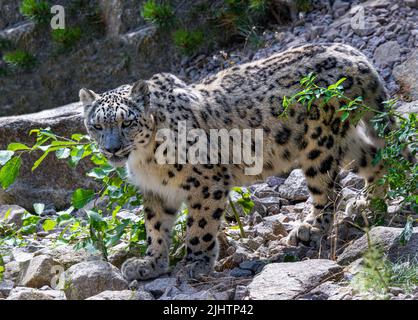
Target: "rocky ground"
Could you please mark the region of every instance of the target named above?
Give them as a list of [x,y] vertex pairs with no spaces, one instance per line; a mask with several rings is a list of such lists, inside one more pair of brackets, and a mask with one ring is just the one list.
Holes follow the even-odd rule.
[[[4,279],[0,284],[0,299],[19,300],[43,299],[48,300],[77,299],[123,300],[182,299],[215,299],[219,300],[270,299],[348,300],[365,298],[364,293],[354,290],[350,282],[361,266],[362,255],[367,248],[367,239],[361,230],[353,225],[360,219],[345,214],[346,203],[358,195],[364,182],[352,173],[344,173],[339,177],[340,195],[332,236],[318,250],[302,245],[295,247],[287,246],[281,241],[307,214],[310,202],[305,180],[299,170],[294,170],[287,176],[269,178],[267,182],[247,187],[255,204],[251,214],[242,216],[246,237],[241,238],[234,222],[227,217],[220,238],[221,250],[214,274],[199,282],[187,282],[173,274],[154,280],[129,284],[124,281],[118,268],[127,255],[123,246],[116,246],[111,252],[108,262],[102,261],[97,254],[73,249],[70,245],[54,246],[55,232],[48,233],[39,230],[36,239],[28,238],[28,245],[21,247],[10,247],[11,254],[3,256],[6,269]],[[298,44],[331,41],[347,43],[357,47],[373,61],[384,79],[391,94],[400,99],[399,111],[418,113],[418,2],[377,0],[364,2],[335,0],[330,10],[319,9],[307,14],[291,26],[280,26],[267,31],[262,36],[263,48],[254,48],[249,45],[229,48],[224,51],[181,59],[175,72],[190,83],[231,65],[260,58]],[[71,191],[78,187],[88,187],[92,182],[84,176],[85,166],[75,171],[51,158],[39,168],[35,180],[30,169],[37,155],[33,155],[23,165],[21,178],[6,192],[0,190],[0,219],[12,208],[6,220],[21,226],[21,216],[25,210],[33,211],[32,203],[41,202],[48,204],[43,215],[54,216],[57,211],[68,206]],[[0,144],[2,149],[12,141],[28,142],[28,129],[49,126],[61,136],[83,131],[80,105],[73,104],[31,115],[0,118]],[[414,228],[410,241],[404,247],[399,240],[407,216],[414,213],[399,209],[396,203],[389,205],[389,214],[382,226],[374,227],[370,233],[371,239],[381,244],[390,261],[414,259],[418,248],[418,227]],[[418,289],[406,291],[402,288],[392,287],[386,299],[418,299]],[[364,11],[365,26],[359,29],[353,28],[352,17]]]

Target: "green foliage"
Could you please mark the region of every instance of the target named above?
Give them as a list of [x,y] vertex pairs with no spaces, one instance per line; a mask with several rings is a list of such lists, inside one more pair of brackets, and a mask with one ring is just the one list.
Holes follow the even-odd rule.
[[53,41],[59,45],[62,49],[68,49],[72,47],[80,40],[82,35],[81,30],[81,28],[77,27],[68,27],[64,29],[58,29],[52,30],[52,37]]
[[375,245],[370,244],[368,248],[363,255],[363,263],[360,270],[353,278],[351,282],[352,287],[359,292],[368,294],[370,297],[384,299],[389,291],[389,282],[391,277],[386,259],[381,248]]
[[[376,182],[377,185],[388,185],[390,189],[385,198],[390,199],[402,199],[402,204],[418,212],[418,196],[416,192],[418,188],[418,164],[404,156],[407,149],[411,152],[412,157],[416,159],[418,148],[417,138],[418,132],[418,124],[416,114],[410,114],[407,118],[395,110],[395,100],[386,101],[384,111],[376,110],[365,105],[361,96],[351,99],[344,95],[344,89],[343,84],[346,79],[342,78],[338,82],[327,87],[320,87],[315,82],[316,76],[311,73],[300,81],[303,90],[290,97],[284,97],[282,105],[283,109],[280,117],[286,116],[288,109],[298,104],[305,106],[309,112],[312,108],[323,108],[328,102],[337,102],[341,107],[336,111],[341,114],[340,118],[341,122],[348,121],[355,126],[366,113],[373,113],[372,124],[379,136],[385,140],[385,146],[379,150],[373,160],[373,164],[383,163],[387,171],[383,178]],[[387,207],[383,199],[372,199],[372,207],[379,212],[386,212]],[[394,128],[386,129],[389,123],[388,119],[398,119],[398,125]]]
[[[0,165],[4,171],[4,178],[0,180],[4,188],[10,186],[17,178],[16,170],[3,169],[13,167],[18,158],[20,164],[26,153],[40,152],[40,157],[32,166],[33,172],[39,167],[48,155],[52,154],[61,161],[66,161],[71,167],[75,167],[82,161],[89,161],[95,166],[85,174],[89,177],[96,180],[100,186],[99,190],[85,189],[78,189],[73,192],[71,200],[72,206],[66,210],[57,213],[57,217],[45,219],[41,217],[45,208],[43,204],[38,203],[34,205],[35,214],[26,213],[23,219],[23,227],[17,230],[14,226],[0,223],[0,249],[5,245],[19,245],[24,244],[24,236],[36,233],[40,226],[45,232],[57,229],[61,230],[57,240],[57,244],[72,244],[78,249],[83,248],[93,251],[99,251],[104,259],[108,258],[110,248],[121,242],[127,243],[129,248],[144,253],[146,248],[144,218],[144,214],[140,213],[137,219],[125,218],[120,218],[116,215],[123,207],[138,207],[142,202],[142,197],[134,186],[126,182],[126,172],[124,168],[113,168],[87,135],[73,134],[70,139],[54,134],[49,128],[32,130],[29,134],[36,135],[36,142],[32,147],[21,143],[12,143],[8,145],[8,150],[0,150]],[[178,253],[184,238],[187,209],[184,209],[178,219],[174,231],[174,245],[173,250]],[[76,211],[83,212],[87,215],[87,219],[81,218],[74,215]],[[107,205],[104,207],[99,204],[105,201]]]
[[175,25],[175,16],[173,11],[171,7],[168,3],[164,2],[162,4],[158,4],[155,0],[147,0],[144,4],[141,11],[142,17],[146,20],[144,21],[150,22],[158,27],[158,28],[167,30]]
[[204,35],[202,31],[189,31],[184,29],[180,29],[173,33],[173,39],[175,44],[180,50],[183,54],[187,55],[191,55],[197,51],[200,48],[204,41]]
[[10,52],[3,55],[3,59],[11,68],[16,69],[29,70],[35,67],[36,63],[36,57],[31,54],[25,51],[21,50],[15,50],[17,51]]
[[51,17],[50,6],[48,2],[41,0],[23,0],[20,7],[20,12],[26,17],[32,20],[39,25],[47,25],[50,21]]
[[[418,262],[416,259],[404,260],[405,261],[400,260],[394,263],[388,260],[379,246],[370,242],[370,238],[369,240],[368,248],[363,255],[363,259],[361,267],[358,273],[355,274],[350,284],[355,290],[369,299],[387,299],[391,287],[401,288],[406,292],[411,292],[418,286]],[[367,237],[370,235],[366,232]]]

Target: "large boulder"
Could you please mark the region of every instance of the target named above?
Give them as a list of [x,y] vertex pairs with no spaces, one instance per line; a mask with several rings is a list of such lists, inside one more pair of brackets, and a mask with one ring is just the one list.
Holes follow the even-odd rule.
[[337,277],[341,272],[342,268],[332,261],[323,259],[307,260],[298,262],[278,263],[267,264],[262,271],[255,277],[248,287],[249,299],[254,300],[293,300],[306,293],[318,286],[325,280],[330,280]]
[[50,257],[46,255],[39,255],[30,260],[23,264],[20,275],[19,285],[26,287],[39,288],[46,286],[50,286],[53,278],[55,277],[54,267],[61,266],[55,261]]
[[[44,203],[48,205],[55,205],[56,209],[61,209],[68,206],[72,192],[77,188],[92,188],[96,185],[93,179],[84,176],[90,165],[87,161],[82,161],[76,169],[70,168],[66,162],[57,160],[53,154],[49,155],[39,167],[33,173],[31,170],[33,164],[40,156],[41,152],[36,152],[29,154],[25,154],[22,158],[22,166],[19,177],[16,182],[5,191],[0,189],[0,203],[7,204],[16,204],[21,206],[30,211],[33,211],[33,203]],[[65,137],[69,137],[74,133],[85,133],[85,130],[82,118],[82,105],[75,103],[62,107],[37,113],[20,116],[6,117],[0,118],[0,149],[6,149],[9,143],[14,142],[24,143],[28,145],[33,145],[35,141],[35,137],[28,134],[31,129],[50,127],[53,132]]]
[[68,300],[83,300],[108,290],[115,291],[119,291],[128,289],[128,285],[117,268],[105,261],[90,261],[88,262],[84,262],[74,265],[67,270],[64,276],[65,279],[64,290]]
[[402,92],[405,97],[411,100],[418,100],[418,49],[415,49],[411,54],[409,58],[404,62],[395,67],[393,71],[393,74],[396,80],[399,84]]
[[[404,245],[400,242],[400,238],[403,228],[383,227],[378,226],[372,229],[369,233],[370,239],[373,244],[381,247],[391,261],[395,262],[399,259],[403,259],[414,258],[418,256],[418,227],[414,228],[410,240]],[[339,264],[346,265],[362,257],[363,253],[368,249],[368,242],[367,235],[365,235],[354,242],[344,250],[344,252],[339,256],[337,260]]]

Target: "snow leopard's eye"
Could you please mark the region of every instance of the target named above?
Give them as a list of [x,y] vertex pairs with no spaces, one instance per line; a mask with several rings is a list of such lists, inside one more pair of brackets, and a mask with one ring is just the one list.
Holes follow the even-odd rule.
[[103,128],[102,126],[98,124],[94,124],[93,127],[94,129],[99,131],[104,129]]
[[127,121],[123,121],[122,124],[122,128],[127,128],[131,126],[133,122],[132,120],[125,120]]

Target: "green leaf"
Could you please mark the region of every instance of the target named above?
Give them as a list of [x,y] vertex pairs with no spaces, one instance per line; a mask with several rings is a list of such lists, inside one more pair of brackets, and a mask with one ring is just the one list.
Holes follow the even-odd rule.
[[70,155],[70,151],[72,151],[68,148],[64,148],[56,150],[56,157],[59,159],[65,159],[69,157]]
[[341,117],[341,122],[343,122],[348,119],[348,118],[350,114],[348,111],[345,111]]
[[53,220],[49,219],[48,219],[46,220],[45,220],[42,226],[45,232],[46,231],[50,231],[54,229],[57,224],[57,222]]
[[36,203],[33,205],[35,212],[39,215],[41,215],[43,212],[45,208],[45,204],[41,203]]
[[76,209],[80,209],[82,208],[95,197],[95,193],[93,190],[80,188],[75,191],[72,196],[72,204]]
[[2,166],[6,164],[12,157],[14,154],[14,152],[9,150],[1,150],[0,153],[0,165]]
[[44,152],[42,156],[35,162],[31,169],[32,172],[39,166],[49,153],[51,151],[47,150],[49,151]]
[[21,158],[19,157],[13,157],[1,168],[0,173],[0,182],[3,189],[7,189],[8,187],[14,183],[19,174],[21,165]]
[[11,213],[12,209],[13,208],[9,208],[5,214],[3,219],[4,221],[7,220]]
[[13,151],[25,150],[29,150],[31,149],[27,146],[21,143],[10,143],[8,146],[8,150]]

